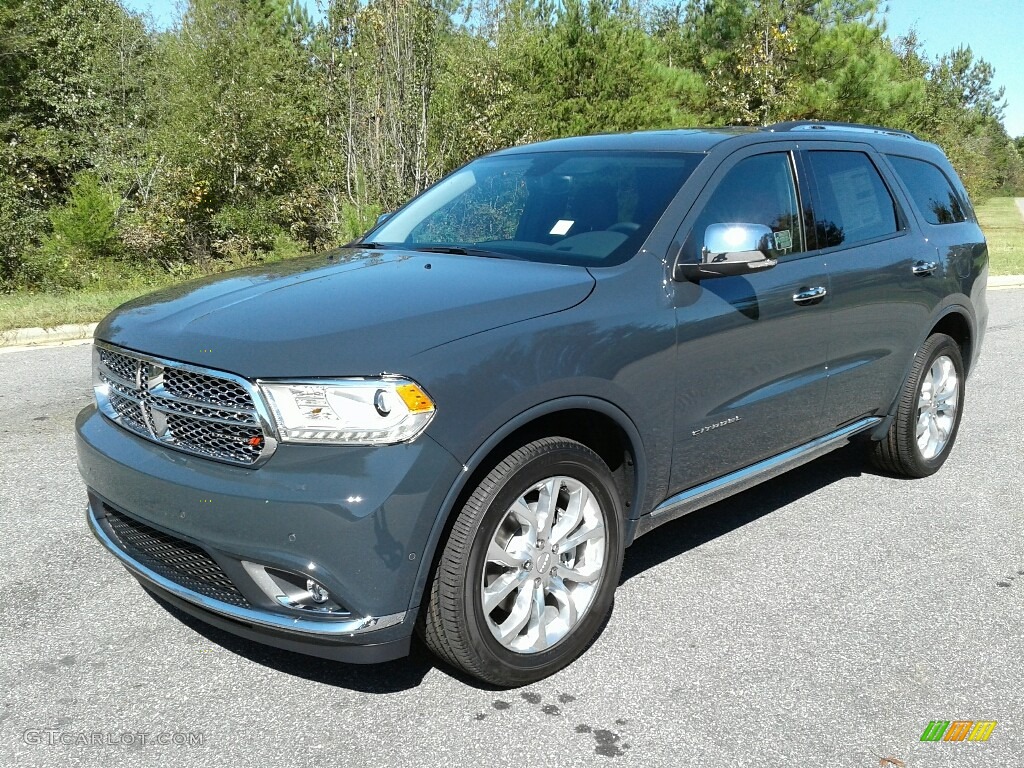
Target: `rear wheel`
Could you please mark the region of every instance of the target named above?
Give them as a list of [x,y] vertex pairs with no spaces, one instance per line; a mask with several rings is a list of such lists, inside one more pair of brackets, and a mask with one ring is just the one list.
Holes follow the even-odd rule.
[[934,474],[946,460],[956,439],[963,407],[965,374],[961,351],[956,342],[946,334],[932,334],[917,354],[909,376],[901,392],[895,417],[885,438],[873,446],[872,462],[885,471],[905,477],[918,478]]
[[458,515],[434,576],[422,631],[426,643],[440,658],[489,683],[509,687],[527,684],[556,672],[576,658],[592,643],[611,607],[622,566],[622,507],[611,473],[600,457],[584,445],[566,438],[546,438],[528,444],[506,457],[480,482]]

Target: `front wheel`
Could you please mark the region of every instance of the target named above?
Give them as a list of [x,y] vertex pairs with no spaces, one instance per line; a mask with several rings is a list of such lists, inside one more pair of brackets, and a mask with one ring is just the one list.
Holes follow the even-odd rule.
[[623,554],[622,505],[611,473],[601,458],[586,446],[565,438],[546,438],[528,444],[506,457],[479,483],[459,513],[436,569],[421,632],[428,646],[441,658],[486,682],[507,687],[526,685],[556,672],[582,654],[596,636],[609,611],[621,571]]
[[932,334],[917,353],[909,376],[900,394],[896,415],[885,438],[873,446],[872,459],[874,464],[886,472],[912,478],[926,477],[938,471],[949,455],[956,438],[963,409],[965,374],[960,346],[946,334]]

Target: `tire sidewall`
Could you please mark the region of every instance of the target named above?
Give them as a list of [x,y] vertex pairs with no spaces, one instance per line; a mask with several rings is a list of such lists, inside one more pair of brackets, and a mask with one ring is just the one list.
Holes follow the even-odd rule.
[[[954,340],[943,334],[932,336],[921,350],[923,362],[917,367],[912,381],[913,389],[913,398],[905,422],[907,426],[905,432],[906,448],[916,463],[922,476],[934,474],[941,468],[950,454],[956,440],[963,412],[965,391],[965,372],[961,350]],[[953,426],[941,452],[931,459],[925,459],[918,446],[916,433],[918,416],[918,406],[922,385],[935,360],[942,355],[949,357],[953,362],[957,375],[957,403]]]
[[[622,507],[609,470],[598,457],[582,445],[563,444],[557,448],[537,453],[507,475],[489,493],[476,527],[466,569],[461,611],[466,618],[468,637],[480,659],[490,670],[511,681],[528,682],[548,676],[577,658],[594,640],[611,607],[621,571],[623,555],[623,522]],[[532,654],[520,654],[505,648],[491,633],[483,610],[480,586],[490,538],[514,501],[535,483],[552,476],[569,476],[585,484],[597,500],[604,514],[606,552],[601,584],[586,612],[567,636],[550,649]]]

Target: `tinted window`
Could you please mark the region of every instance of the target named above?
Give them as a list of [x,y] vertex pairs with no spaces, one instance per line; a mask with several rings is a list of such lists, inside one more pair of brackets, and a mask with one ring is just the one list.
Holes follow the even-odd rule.
[[932,224],[947,224],[965,221],[967,218],[962,205],[947,176],[936,166],[926,161],[900,156],[888,156],[901,179],[906,186],[917,207],[927,221]]
[[710,225],[740,223],[765,225],[776,233],[777,256],[805,250],[798,212],[798,204],[791,161],[788,153],[771,153],[746,158],[735,165],[720,181],[698,217],[684,247],[684,261],[699,262],[705,231]]
[[816,181],[817,197],[815,204],[815,225],[818,247],[822,248],[854,243],[891,235],[898,231],[897,217],[894,201],[874,165],[866,154],[858,152],[832,151],[812,151],[807,154]]
[[620,151],[567,151],[505,154],[481,158],[439,182],[366,236],[365,240],[412,249],[456,247],[488,255],[585,266],[603,266],[620,263],[636,253],[686,179],[703,158],[700,154]]

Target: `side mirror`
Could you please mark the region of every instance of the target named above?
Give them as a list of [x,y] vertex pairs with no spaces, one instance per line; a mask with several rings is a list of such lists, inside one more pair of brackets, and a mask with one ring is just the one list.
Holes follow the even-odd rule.
[[388,219],[392,216],[393,212],[385,212],[378,216],[375,223],[374,228],[378,227]]
[[771,229],[762,225],[743,223],[711,224],[705,232],[702,260],[699,264],[682,263],[676,264],[675,279],[696,281],[710,278],[743,275],[774,267],[778,262],[767,255],[778,250],[780,245]]

